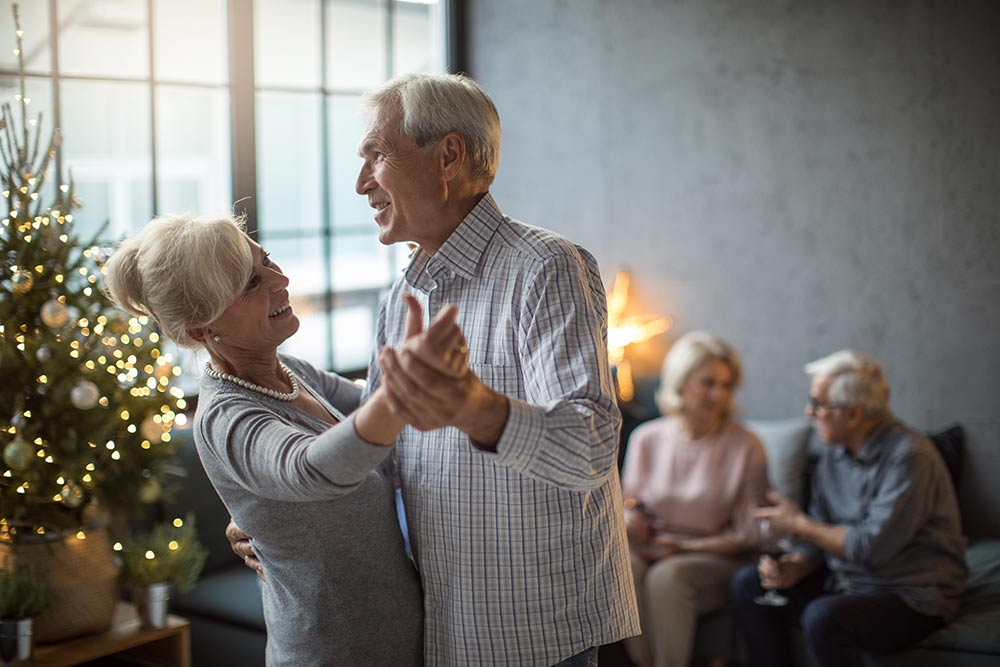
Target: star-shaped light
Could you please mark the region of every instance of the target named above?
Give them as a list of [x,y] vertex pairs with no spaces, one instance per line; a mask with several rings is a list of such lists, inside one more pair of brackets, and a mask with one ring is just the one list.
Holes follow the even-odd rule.
[[621,270],[617,273],[608,298],[608,347],[610,364],[617,368],[617,377],[619,398],[625,402],[632,400],[634,393],[630,363],[625,354],[630,345],[643,342],[668,330],[672,324],[672,318],[668,317],[626,316],[630,283],[630,273],[626,270]]

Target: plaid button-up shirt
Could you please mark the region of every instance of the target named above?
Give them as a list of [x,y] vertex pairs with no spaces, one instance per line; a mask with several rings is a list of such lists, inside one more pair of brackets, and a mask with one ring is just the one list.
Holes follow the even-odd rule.
[[[484,383],[510,398],[510,414],[495,454],[476,449],[465,434],[451,427],[423,433],[407,427],[400,436],[396,448],[411,540],[425,593],[425,659],[427,665],[550,665],[588,648],[640,632],[621,507],[621,493],[616,467],[620,420],[607,361],[607,316],[604,290],[594,257],[561,236],[504,217],[488,193],[433,257],[419,249],[380,306],[375,350],[402,342],[406,325],[404,292],[418,296],[428,322],[448,302],[459,306],[458,321],[468,339],[468,364]],[[380,370],[373,359],[369,372],[369,393],[379,384]]]

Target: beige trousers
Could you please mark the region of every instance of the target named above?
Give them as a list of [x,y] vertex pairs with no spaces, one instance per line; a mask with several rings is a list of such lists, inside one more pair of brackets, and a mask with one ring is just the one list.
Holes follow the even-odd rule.
[[698,615],[722,608],[729,602],[729,579],[747,560],[700,553],[680,554],[650,563],[632,551],[631,560],[643,634],[625,640],[625,647],[632,661],[639,665],[653,665],[657,667],[688,667],[690,659]]

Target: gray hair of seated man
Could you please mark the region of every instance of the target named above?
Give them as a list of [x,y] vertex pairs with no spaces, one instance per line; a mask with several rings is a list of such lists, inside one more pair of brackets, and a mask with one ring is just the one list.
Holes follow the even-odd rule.
[[869,355],[849,350],[842,350],[809,363],[804,368],[805,373],[814,379],[818,377],[832,377],[827,394],[827,401],[834,404],[861,407],[867,417],[885,418],[891,416],[889,401],[889,385],[883,371],[882,365]]
[[407,74],[395,78],[365,94],[360,102],[363,115],[367,118],[380,109],[400,108],[402,112],[402,125],[399,130],[421,147],[428,146],[453,130],[464,138],[472,175],[483,191],[488,189],[494,178],[499,164],[501,132],[499,115],[490,97],[468,76],[457,74],[432,75],[422,74]]
[[[734,392],[740,386],[742,379],[742,362],[739,355],[729,343],[717,335],[702,331],[693,331],[682,336],[674,342],[663,363],[661,374],[661,383],[656,395],[657,405],[662,413],[669,415],[681,413],[683,404],[682,387],[692,373],[708,360],[716,359],[726,364],[732,373],[732,383]],[[723,419],[727,420],[733,417],[736,409],[731,402],[723,412]]]
[[200,217],[185,214],[154,218],[140,232],[121,243],[106,265],[105,290],[120,307],[134,315],[151,315],[171,340],[183,347],[199,347],[203,344],[188,334],[188,328],[203,327],[216,320],[247,287],[252,269],[252,253],[247,241],[244,219],[236,216]]

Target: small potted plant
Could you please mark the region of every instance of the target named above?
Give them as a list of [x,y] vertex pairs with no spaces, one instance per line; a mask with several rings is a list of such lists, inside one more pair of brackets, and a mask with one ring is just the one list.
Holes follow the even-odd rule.
[[199,542],[196,535],[194,517],[189,514],[183,521],[178,518],[169,523],[158,525],[152,531],[125,540],[114,546],[121,554],[125,584],[131,589],[141,623],[145,627],[165,627],[167,608],[171,587],[182,593],[192,590],[199,577],[209,551]]
[[10,569],[0,571],[0,664],[4,665],[29,660],[33,649],[33,625],[34,619],[49,611],[52,604],[52,594],[48,584],[36,574],[33,567],[24,563],[17,563]]

